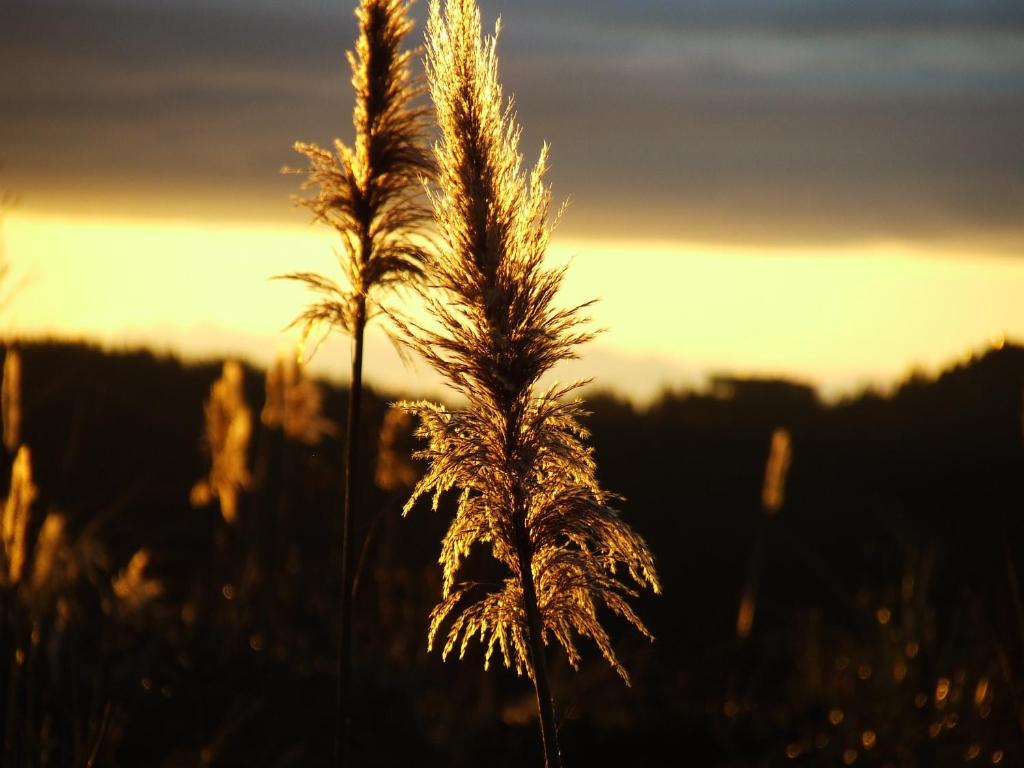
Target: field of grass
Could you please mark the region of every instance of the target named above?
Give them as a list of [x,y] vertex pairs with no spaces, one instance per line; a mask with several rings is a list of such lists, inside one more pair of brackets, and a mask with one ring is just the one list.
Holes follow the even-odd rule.
[[[669,393],[644,411],[599,393],[586,400],[601,480],[626,495],[622,513],[655,552],[665,594],[637,599],[655,643],[604,617],[633,686],[628,689],[585,640],[580,673],[550,650],[551,682],[565,761],[577,765],[893,765],[1014,764],[1021,759],[1021,672],[1024,656],[1018,587],[1024,483],[1021,420],[1024,350],[1009,344],[927,380],[907,380],[891,398],[870,395],[823,405],[808,388],[777,381],[722,380],[708,392]],[[37,497],[29,511],[23,579],[3,589],[3,697],[5,765],[79,765],[97,748],[97,765],[325,765],[332,762],[338,509],[342,441],[329,434],[311,444],[261,422],[266,372],[243,368],[242,391],[252,416],[252,435],[243,457],[251,479],[238,493],[236,522],[227,523],[217,504],[195,508],[189,494],[211,466],[204,452],[204,404],[221,364],[189,365],[143,352],[109,352],[70,343],[19,344],[22,372],[22,443],[30,446]],[[437,545],[452,513],[449,504],[399,517],[409,484],[423,467],[409,462],[409,421],[388,415],[393,395],[366,393],[364,491],[353,525],[359,552],[355,601],[353,757],[364,765],[530,765],[542,761],[531,686],[501,667],[483,674],[481,652],[447,665],[425,649],[429,614],[442,589]],[[773,431],[781,425],[791,433],[792,455],[783,505],[770,519],[762,511],[762,483]],[[756,612],[748,638],[737,639],[735,615],[761,538]],[[475,551],[464,568],[480,582],[502,577],[492,560]],[[344,413],[347,393],[321,384],[324,415]]]

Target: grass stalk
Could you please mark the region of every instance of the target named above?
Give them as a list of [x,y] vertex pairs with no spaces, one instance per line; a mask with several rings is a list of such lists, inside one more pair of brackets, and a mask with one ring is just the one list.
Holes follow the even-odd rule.
[[411,52],[402,49],[403,41],[411,29],[408,0],[361,0],[356,11],[360,32],[355,51],[348,54],[356,97],[353,118],[356,139],[351,147],[336,139],[333,150],[298,141],[294,148],[307,158],[303,188],[316,190],[316,194],[296,201],[314,214],[315,220],[335,228],[344,247],[337,260],[346,279],[342,284],[314,272],[296,272],[281,277],[301,282],[319,296],[294,322],[302,326],[305,341],[318,331],[322,332],[313,349],[325,335],[337,329],[353,339],[352,373],[347,422],[341,536],[336,737],[338,766],[348,765],[351,751],[351,661],[353,644],[352,551],[353,520],[357,513],[361,467],[359,445],[362,391],[363,335],[373,311],[382,304],[373,294],[413,283],[420,275],[424,249],[416,231],[427,215],[419,197],[423,178],[431,175],[432,165],[422,140],[426,111],[411,104],[422,91],[410,73]]
[[[540,391],[538,380],[558,362],[575,356],[575,347],[593,336],[582,329],[584,306],[561,310],[553,304],[566,270],[546,268],[544,260],[552,225],[549,220],[550,192],[544,181],[547,147],[532,172],[524,172],[518,149],[520,129],[503,97],[497,73],[497,36],[483,38],[479,10],[472,0],[432,1],[427,34],[427,76],[441,135],[435,149],[438,184],[431,196],[440,245],[424,262],[425,282],[432,290],[422,294],[432,319],[423,325],[396,318],[407,344],[441,374],[467,404],[456,412],[428,402],[402,404],[421,421],[416,433],[428,443],[417,455],[429,464],[404,508],[407,513],[422,495],[432,496],[435,510],[445,491],[460,490],[455,516],[444,539],[440,559],[444,569],[442,599],[431,615],[428,645],[444,633],[444,658],[457,647],[461,658],[475,636],[485,648],[485,669],[497,651],[506,664],[533,681],[547,768],[560,768],[562,763],[546,657],[547,642],[557,640],[575,669],[581,659],[574,636],[589,636],[612,667],[629,683],[596,613],[600,603],[651,637],[626,599],[637,592],[615,575],[627,573],[635,586],[660,589],[646,542],[626,526],[610,503],[616,498],[599,486],[587,432],[578,423],[584,412],[580,400],[566,398],[580,383]],[[455,580],[473,545],[483,544],[509,571],[503,584],[489,586]]]
[[360,428],[364,334],[366,320],[365,298],[357,305],[353,331],[353,351],[346,431],[344,503],[343,507],[341,541],[341,569],[340,628],[338,645],[337,734],[338,766],[348,765],[350,758],[351,709],[350,690],[352,642],[353,590],[352,558],[353,552],[352,520],[359,492],[360,454]]

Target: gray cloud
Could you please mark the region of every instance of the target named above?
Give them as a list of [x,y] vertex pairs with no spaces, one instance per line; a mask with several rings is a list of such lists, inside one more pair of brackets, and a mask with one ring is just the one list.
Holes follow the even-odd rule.
[[[745,242],[825,242],[882,238],[957,240],[1019,250],[1024,241],[1024,5],[1016,0],[936,0],[926,3],[885,0],[723,0],[622,2],[618,0],[497,0],[484,6],[487,18],[503,15],[502,74],[526,127],[526,150],[535,152],[542,138],[552,142],[555,194],[575,199],[564,226],[568,234]],[[356,32],[348,5],[323,0],[13,1],[0,10],[0,156],[6,161],[5,180],[33,207],[180,215],[294,217],[286,202],[296,183],[276,172],[292,160],[291,141],[347,136],[351,103],[342,53]],[[415,9],[422,21],[426,0]]]

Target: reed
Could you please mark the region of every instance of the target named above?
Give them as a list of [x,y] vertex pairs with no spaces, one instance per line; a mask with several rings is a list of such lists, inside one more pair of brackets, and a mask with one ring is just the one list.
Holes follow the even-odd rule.
[[31,508],[38,495],[38,490],[33,481],[31,454],[28,447],[20,446],[11,469],[11,477],[8,495],[4,503],[2,525],[0,529],[2,536],[4,569],[0,569],[0,586],[15,587],[20,583],[26,559],[26,536],[29,525]]
[[421,200],[422,178],[431,174],[431,161],[422,140],[427,112],[412,103],[422,91],[411,74],[412,52],[401,47],[412,26],[408,0],[361,0],[356,12],[360,29],[355,51],[348,54],[355,94],[354,123],[355,139],[352,148],[336,139],[333,151],[308,143],[297,142],[294,148],[308,159],[303,188],[317,190],[313,196],[298,199],[298,203],[313,212],[316,220],[334,227],[344,246],[337,259],[345,278],[344,285],[313,272],[297,272],[282,276],[303,283],[320,297],[297,318],[305,341],[316,329],[339,330],[352,337],[351,386],[347,417],[344,501],[341,531],[341,588],[338,664],[337,756],[340,766],[347,762],[350,723],[349,690],[352,632],[352,512],[359,496],[360,456],[359,452],[364,330],[371,315],[380,307],[381,294],[417,279],[425,248],[416,231],[428,215]]
[[[583,404],[566,398],[580,383],[541,391],[538,381],[555,363],[575,356],[575,348],[593,335],[583,329],[585,305],[563,310],[554,304],[565,270],[545,267],[544,260],[552,225],[549,219],[551,193],[544,181],[548,154],[546,146],[531,173],[524,172],[518,148],[520,132],[498,81],[497,35],[482,39],[479,8],[470,0],[431,3],[427,36],[427,75],[441,133],[435,149],[439,187],[430,196],[441,243],[438,253],[425,262],[426,282],[434,289],[423,297],[434,323],[399,322],[410,347],[430,363],[467,402],[456,412],[426,401],[403,405],[421,420],[417,432],[427,445],[418,455],[429,463],[405,507],[407,513],[422,495],[432,496],[435,509],[445,491],[459,490],[456,515],[442,543],[443,597],[430,616],[429,645],[444,635],[444,657],[458,646],[461,659],[475,635],[485,647],[485,669],[497,650],[507,666],[533,679],[548,768],[561,764],[544,648],[552,638],[559,642],[573,668],[581,661],[575,636],[590,636],[608,662],[626,682],[630,680],[597,616],[601,604],[651,636],[626,599],[637,591],[617,575],[624,570],[636,586],[660,590],[652,556],[643,540],[626,525],[612,505],[617,498],[599,487],[586,431],[579,424]],[[456,581],[460,567],[474,545],[486,545],[509,572],[503,584],[492,590]]]
[[250,486],[251,478],[248,468],[248,449],[252,431],[252,416],[245,399],[243,388],[244,371],[236,361],[226,361],[221,376],[211,387],[210,397],[204,405],[205,423],[204,440],[209,451],[211,465],[209,474],[193,487],[190,498],[194,507],[206,506],[216,499],[226,523],[236,523],[241,493]]
[[736,631],[737,638],[742,641],[748,639],[753,629],[767,541],[769,520],[776,516],[784,505],[787,478],[792,458],[792,438],[788,429],[778,426],[772,432],[768,457],[766,461],[761,498],[762,515],[759,521],[746,579],[737,612]]
[[119,600],[119,607],[131,614],[140,613],[145,607],[164,593],[164,585],[147,573],[151,559],[151,552],[146,548],[141,548],[135,552],[127,564],[111,581],[111,590]]
[[337,436],[337,425],[322,415],[323,394],[319,385],[308,376],[302,363],[293,356],[280,357],[267,369],[265,386],[266,398],[261,414],[261,421],[263,425],[272,429],[281,429],[288,439],[309,446],[319,445],[325,437]]

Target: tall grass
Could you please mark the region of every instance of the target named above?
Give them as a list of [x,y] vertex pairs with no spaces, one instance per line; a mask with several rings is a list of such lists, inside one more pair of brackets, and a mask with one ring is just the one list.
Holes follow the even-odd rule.
[[[109,662],[115,654],[111,640],[121,636],[122,628],[140,619],[143,608],[162,593],[162,585],[147,575],[148,552],[134,558],[116,579],[110,572],[112,559],[96,535],[103,513],[74,533],[69,533],[67,516],[48,506],[48,495],[41,491],[34,477],[32,452],[19,438],[23,418],[20,355],[9,346],[4,367],[2,410],[5,446],[12,457],[6,497],[0,504],[0,659],[0,764],[34,766],[63,764],[91,765],[85,757],[91,743],[94,762],[103,742],[110,706]],[[101,609],[105,619],[85,626]]]
[[[479,9],[472,0],[431,3],[427,39],[427,75],[441,133],[435,150],[439,188],[430,196],[442,246],[425,264],[426,281],[435,291],[424,298],[437,324],[430,327],[402,321],[409,342],[468,402],[464,410],[452,411],[426,401],[404,405],[422,421],[417,433],[428,442],[420,456],[430,464],[405,507],[407,513],[421,495],[433,495],[435,509],[440,495],[453,488],[460,491],[456,515],[442,543],[443,598],[432,613],[428,639],[432,646],[449,619],[443,655],[458,647],[461,658],[475,635],[485,647],[485,668],[498,649],[506,665],[533,679],[548,768],[561,764],[544,648],[552,637],[560,643],[574,668],[580,661],[575,635],[589,636],[623,679],[629,681],[596,614],[601,603],[650,635],[625,598],[636,592],[616,575],[621,567],[637,585],[660,590],[651,553],[611,505],[616,498],[599,487],[585,430],[579,425],[581,402],[565,400],[580,384],[540,391],[538,381],[558,361],[573,357],[576,346],[592,336],[582,328],[584,307],[560,310],[554,302],[565,272],[543,265],[550,233],[546,146],[532,172],[524,173],[518,147],[520,130],[503,98],[497,70],[496,36],[482,39]],[[456,580],[464,559],[474,545],[485,544],[509,572],[503,584],[493,590]]]
[[248,468],[248,449],[252,431],[252,416],[245,399],[243,388],[243,368],[236,361],[226,361],[224,365],[222,375],[211,387],[210,396],[204,406],[205,421],[204,438],[209,451],[211,467],[208,475],[192,488],[191,499],[193,506],[204,506],[218,499],[223,519],[230,524],[237,522],[240,494],[251,484],[251,475]]
[[736,632],[738,640],[746,640],[753,630],[760,582],[766,548],[769,520],[776,516],[785,503],[786,481],[792,459],[792,441],[790,433],[786,428],[778,427],[772,432],[768,457],[766,463],[761,498],[761,507],[763,514],[759,520],[758,529],[751,554],[747,577],[737,613]]
[[261,422],[265,427],[281,429],[287,439],[309,446],[317,445],[327,436],[337,436],[337,425],[322,415],[323,394],[319,386],[306,374],[304,366],[293,356],[278,357],[267,370],[265,381],[265,403],[261,413]]
[[337,727],[339,765],[347,763],[350,721],[348,695],[351,662],[352,614],[353,509],[359,497],[360,454],[359,448],[364,328],[376,305],[375,292],[402,285],[418,277],[424,251],[414,232],[426,217],[426,208],[418,201],[422,178],[431,172],[431,163],[422,141],[426,111],[412,104],[420,91],[409,70],[412,53],[401,46],[412,27],[407,0],[361,0],[356,13],[361,28],[355,52],[348,55],[355,95],[353,148],[336,139],[333,152],[313,144],[297,142],[294,148],[309,160],[303,187],[317,190],[315,195],[298,201],[339,233],[345,251],[338,260],[347,281],[345,287],[317,273],[299,272],[284,276],[302,282],[320,296],[296,321],[304,326],[304,338],[321,325],[347,333],[354,339],[347,424],[345,483],[341,541],[341,585]]

